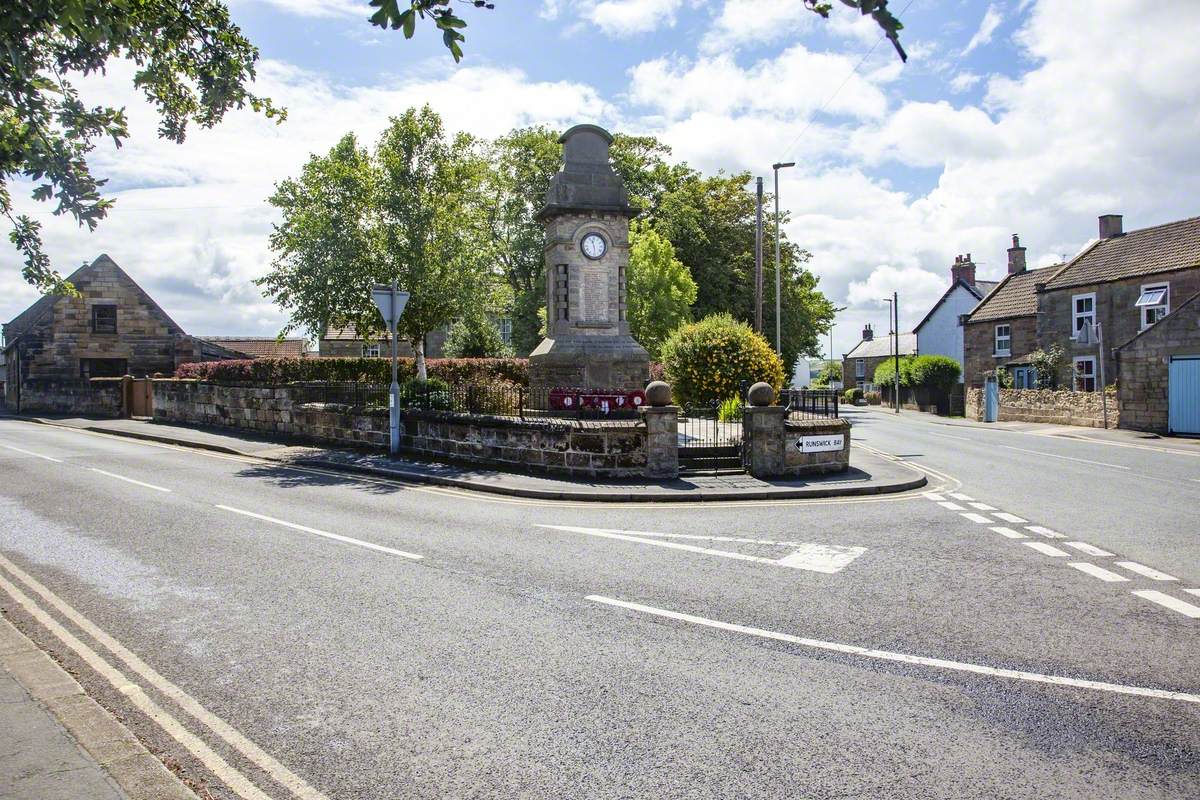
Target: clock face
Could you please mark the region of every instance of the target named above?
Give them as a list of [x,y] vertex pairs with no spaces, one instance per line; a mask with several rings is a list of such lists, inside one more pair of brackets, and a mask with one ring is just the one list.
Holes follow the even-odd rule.
[[595,233],[590,233],[584,237],[581,243],[581,249],[586,256],[592,259],[599,259],[606,253],[607,245],[603,237]]

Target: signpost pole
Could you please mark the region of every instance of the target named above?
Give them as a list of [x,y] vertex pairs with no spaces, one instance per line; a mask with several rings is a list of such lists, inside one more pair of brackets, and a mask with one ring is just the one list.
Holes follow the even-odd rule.
[[399,314],[397,312],[397,282],[393,279],[390,296],[389,331],[391,346],[391,379],[389,409],[390,435],[389,444],[389,452],[393,457],[399,453],[399,395],[398,372],[398,348],[397,335]]
[[1097,335],[1098,345],[1099,377],[1099,382],[1098,389],[1102,396],[1103,421],[1105,430],[1108,430],[1108,420],[1107,397],[1105,386],[1105,373],[1104,366],[1105,354],[1103,344],[1103,336],[1101,323],[1097,322],[1095,327]]

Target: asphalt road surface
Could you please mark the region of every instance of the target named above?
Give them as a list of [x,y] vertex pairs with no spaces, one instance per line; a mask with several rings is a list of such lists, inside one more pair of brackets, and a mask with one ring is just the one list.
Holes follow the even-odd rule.
[[9,619],[46,648],[150,747],[212,798],[335,800],[366,798],[1196,798],[1200,792],[1200,455],[974,428],[863,411],[853,415],[855,440],[930,471],[930,485],[917,493],[882,498],[737,504],[599,506],[528,501],[380,481],[0,419],[0,605]]

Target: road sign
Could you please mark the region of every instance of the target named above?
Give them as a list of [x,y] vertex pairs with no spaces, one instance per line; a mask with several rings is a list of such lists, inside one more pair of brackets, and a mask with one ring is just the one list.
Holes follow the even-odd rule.
[[410,296],[408,292],[396,291],[394,286],[377,286],[372,287],[372,299],[379,310],[390,332],[394,332]]
[[830,452],[843,450],[844,444],[844,434],[803,436],[796,440],[795,446],[801,453]]

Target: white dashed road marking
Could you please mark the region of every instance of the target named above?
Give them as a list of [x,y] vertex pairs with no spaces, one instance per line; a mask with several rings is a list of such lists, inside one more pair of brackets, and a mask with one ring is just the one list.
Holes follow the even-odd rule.
[[1131,592],[1135,595],[1151,601],[1192,618],[1200,618],[1200,607],[1173,597],[1157,590],[1141,590]]
[[1200,589],[1183,589],[1183,591],[1193,595],[1200,596]]
[[64,463],[62,460],[54,458],[13,446],[9,445],[0,445],[10,450],[49,461],[56,463]]
[[985,503],[979,502],[972,502],[968,504],[974,508],[978,510],[985,511],[994,511],[998,510],[995,507]]
[[779,641],[810,648],[875,659],[1032,682],[1194,703],[1200,703],[1200,694],[1125,685],[988,666],[867,648],[854,645],[819,640],[740,625],[596,595],[588,595],[586,600],[664,618],[741,634]]
[[1130,561],[1117,561],[1116,565],[1135,573],[1157,581],[1177,581],[1175,577],[1139,563]]
[[1064,460],[1096,465],[1127,471],[1129,471],[1130,467],[1070,457],[1053,454],[1005,445],[996,445],[997,447],[1047,457],[1056,458]]
[[1113,553],[1103,550],[1088,543],[1079,541],[1065,542],[1066,545],[1089,555],[1100,557],[1111,557]]
[[1068,565],[1080,571],[1106,582],[1127,582],[1130,580],[1124,576],[1087,562],[1072,562]]
[[373,550],[414,560],[421,560],[423,556],[416,554],[320,530],[224,505],[216,504],[217,508],[234,513],[250,517],[321,537]]
[[974,498],[970,496],[963,493],[958,493],[953,492],[949,493],[950,498],[951,497],[961,501],[972,501]]
[[924,496],[932,501],[936,501],[940,502],[944,500],[944,498],[942,495],[935,493],[925,493]]
[[170,489],[154,485],[103,470],[92,467],[90,470],[97,473],[126,482],[161,492],[168,493],[172,491]]
[[993,515],[1004,521],[1012,523],[1024,523],[1028,521],[1013,514],[1005,512],[997,512]]
[[960,515],[973,522],[980,524],[988,524],[993,521],[985,516],[977,513],[965,512]]
[[1031,541],[1022,543],[1028,547],[1051,557],[1068,557],[1069,553],[1051,545],[1043,542],[1035,541]]
[[776,562],[783,566],[830,574],[838,572],[867,550],[865,547],[850,547],[814,544],[805,544],[790,555],[780,559]]
[[963,511],[966,509],[964,507],[956,503],[947,501],[937,503],[942,507],[954,511]]
[[1064,535],[1053,530],[1039,525],[1027,525],[1026,529],[1043,536],[1055,539],[1066,538]]
[[1024,534],[1007,527],[992,527],[991,530],[1008,538],[1015,539],[1022,539],[1027,538]]

